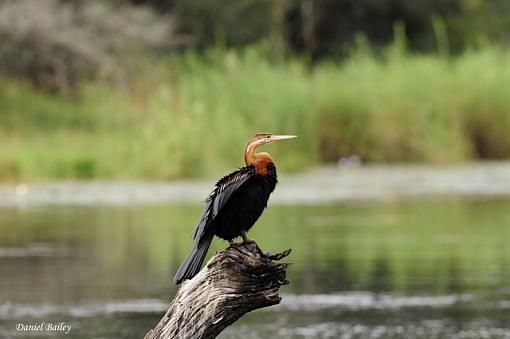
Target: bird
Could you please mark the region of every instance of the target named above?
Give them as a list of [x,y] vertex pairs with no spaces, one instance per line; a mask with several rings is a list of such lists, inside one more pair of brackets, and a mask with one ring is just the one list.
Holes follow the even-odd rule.
[[253,226],[267,206],[267,202],[277,183],[277,174],[275,164],[271,156],[266,152],[255,153],[258,147],[275,141],[295,138],[295,135],[278,135],[271,133],[257,133],[247,142],[244,152],[244,158],[245,166],[238,169],[218,180],[213,190],[206,200],[203,211],[193,231],[194,246],[175,274],[173,282],[177,285],[187,279],[193,278],[200,270],[211,243],[215,235],[220,238],[229,241],[230,244],[234,244],[234,239],[241,236],[244,244],[255,242],[247,237],[247,232]]

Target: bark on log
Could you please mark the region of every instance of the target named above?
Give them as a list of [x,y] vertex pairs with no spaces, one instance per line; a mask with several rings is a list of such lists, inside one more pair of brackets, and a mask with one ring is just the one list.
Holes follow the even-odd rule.
[[254,242],[245,244],[235,244],[213,256],[200,272],[193,279],[183,282],[168,310],[156,326],[145,335],[144,339],[205,338],[214,338],[224,329],[245,314],[253,310],[278,304],[281,300],[279,293],[279,288],[288,283],[286,276],[287,263],[275,263],[274,260],[279,260],[290,254],[290,250],[275,254],[264,254]]

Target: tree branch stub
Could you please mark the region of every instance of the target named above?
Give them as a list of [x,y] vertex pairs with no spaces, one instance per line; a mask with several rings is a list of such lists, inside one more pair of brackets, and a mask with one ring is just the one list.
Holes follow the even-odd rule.
[[282,285],[288,284],[286,277],[286,270],[289,263],[277,263],[273,260],[279,260],[289,255],[290,250],[274,254],[264,254],[254,242],[243,244],[233,244],[225,250],[215,254],[204,267],[193,279],[183,282],[167,312],[155,327],[147,333],[144,339],[205,338],[215,338],[221,331],[247,313],[254,310],[278,304],[281,300],[279,290]]

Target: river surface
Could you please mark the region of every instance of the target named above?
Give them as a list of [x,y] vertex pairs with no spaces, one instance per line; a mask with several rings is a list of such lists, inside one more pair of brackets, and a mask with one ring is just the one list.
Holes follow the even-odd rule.
[[[281,289],[283,299],[281,305],[249,313],[223,332],[220,338],[510,338],[510,199],[500,195],[491,197],[429,195],[404,199],[271,204],[250,233],[264,250],[279,251],[290,247],[294,250],[286,260],[293,263],[288,270],[289,284]],[[75,338],[140,338],[161,318],[177,288],[170,283],[173,274],[191,246],[191,230],[201,211],[199,203],[153,202],[142,204],[7,204],[0,209],[0,338],[50,337]],[[42,322],[63,323],[73,326],[67,335],[59,331],[21,332],[16,330],[16,324],[38,324]],[[209,253],[225,248],[227,243],[216,239]]]

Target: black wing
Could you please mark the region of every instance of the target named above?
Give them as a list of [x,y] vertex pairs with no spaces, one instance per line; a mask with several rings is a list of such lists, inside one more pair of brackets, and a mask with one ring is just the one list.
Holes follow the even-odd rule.
[[228,201],[233,193],[244,183],[255,174],[254,170],[250,167],[243,167],[229,174],[222,178],[216,183],[215,188],[206,201],[203,213],[195,227],[193,238],[198,242],[205,232],[208,226],[218,214]]

